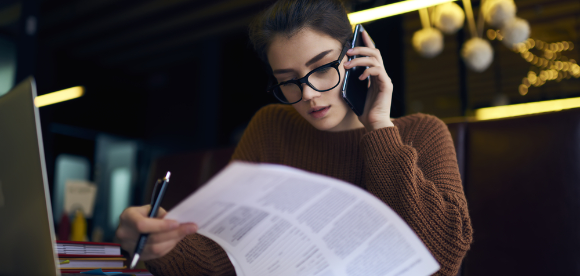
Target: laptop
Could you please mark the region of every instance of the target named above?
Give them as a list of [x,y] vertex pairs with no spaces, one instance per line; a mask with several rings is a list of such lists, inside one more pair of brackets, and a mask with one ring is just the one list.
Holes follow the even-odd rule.
[[19,84],[9,92],[0,98],[0,275],[60,275],[58,268],[58,258],[54,251],[55,245],[55,239],[51,206],[47,178],[39,113],[33,102],[36,95],[36,91],[34,79],[30,77]]

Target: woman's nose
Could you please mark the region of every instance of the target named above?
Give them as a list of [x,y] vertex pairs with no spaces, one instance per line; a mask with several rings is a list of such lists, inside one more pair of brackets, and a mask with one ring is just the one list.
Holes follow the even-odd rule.
[[301,84],[304,86],[302,87],[303,97],[302,95],[303,100],[307,101],[315,98],[320,97],[321,93],[313,89],[309,86],[306,84]]

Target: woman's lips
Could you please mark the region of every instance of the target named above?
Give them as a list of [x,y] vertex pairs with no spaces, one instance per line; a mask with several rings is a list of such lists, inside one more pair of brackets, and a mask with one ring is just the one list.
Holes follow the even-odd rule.
[[331,106],[317,106],[310,109],[309,112],[310,115],[317,119],[321,118],[325,116],[329,110]]

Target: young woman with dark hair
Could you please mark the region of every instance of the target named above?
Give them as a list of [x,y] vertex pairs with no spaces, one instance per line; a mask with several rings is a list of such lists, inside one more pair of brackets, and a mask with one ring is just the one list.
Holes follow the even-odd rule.
[[[362,37],[367,47],[357,47],[345,53],[344,46],[352,36],[352,29],[344,7],[339,0],[279,0],[250,25],[250,37],[260,58],[268,64],[278,85],[273,88],[283,104],[269,105],[259,110],[251,121],[235,151],[232,160],[282,164],[341,179],[365,189],[379,198],[397,212],[422,239],[442,267],[435,275],[455,275],[472,240],[472,230],[452,140],[446,125],[431,115],[416,114],[394,119],[389,118],[393,86],[384,68],[381,54],[365,31]],[[139,233],[151,233],[142,258],[154,275],[234,275],[234,269],[225,252],[214,242],[196,233],[196,224],[179,224],[174,221],[146,218],[150,206],[130,207],[122,213],[117,234],[124,250],[133,251]],[[343,81],[345,70],[357,66],[368,66],[360,79],[371,78],[365,109],[361,116],[356,116],[340,96],[340,85],[328,80],[337,74]],[[335,73],[308,74],[324,65],[340,62]],[[300,87],[287,81],[306,77],[312,85],[304,84]],[[353,55],[367,56],[347,62],[347,56]],[[163,218],[165,211],[160,209],[159,218]]]

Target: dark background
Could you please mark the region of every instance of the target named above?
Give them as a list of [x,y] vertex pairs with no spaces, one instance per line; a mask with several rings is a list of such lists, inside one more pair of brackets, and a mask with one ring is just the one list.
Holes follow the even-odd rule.
[[[18,54],[16,83],[32,74],[36,78],[39,95],[82,84],[86,90],[85,97],[40,108],[49,177],[54,178],[54,159],[61,153],[80,155],[92,160],[94,156],[94,138],[101,133],[138,140],[153,157],[178,152],[235,146],[247,123],[259,108],[275,101],[265,90],[268,78],[265,67],[254,52],[247,37],[247,24],[257,13],[275,1],[267,0],[241,1],[203,1],[159,0],[150,1],[118,0],[114,1],[79,0],[5,1],[0,5],[0,10],[17,7],[19,19],[2,27],[3,34],[17,41]],[[403,91],[402,36],[402,17],[394,17],[367,24],[367,28],[384,57],[387,69],[399,92]],[[393,104],[393,117],[404,116],[403,93],[398,93]],[[373,1],[345,3],[350,10],[359,10],[376,5]],[[26,33],[28,17],[37,19],[37,31],[32,34]]]

